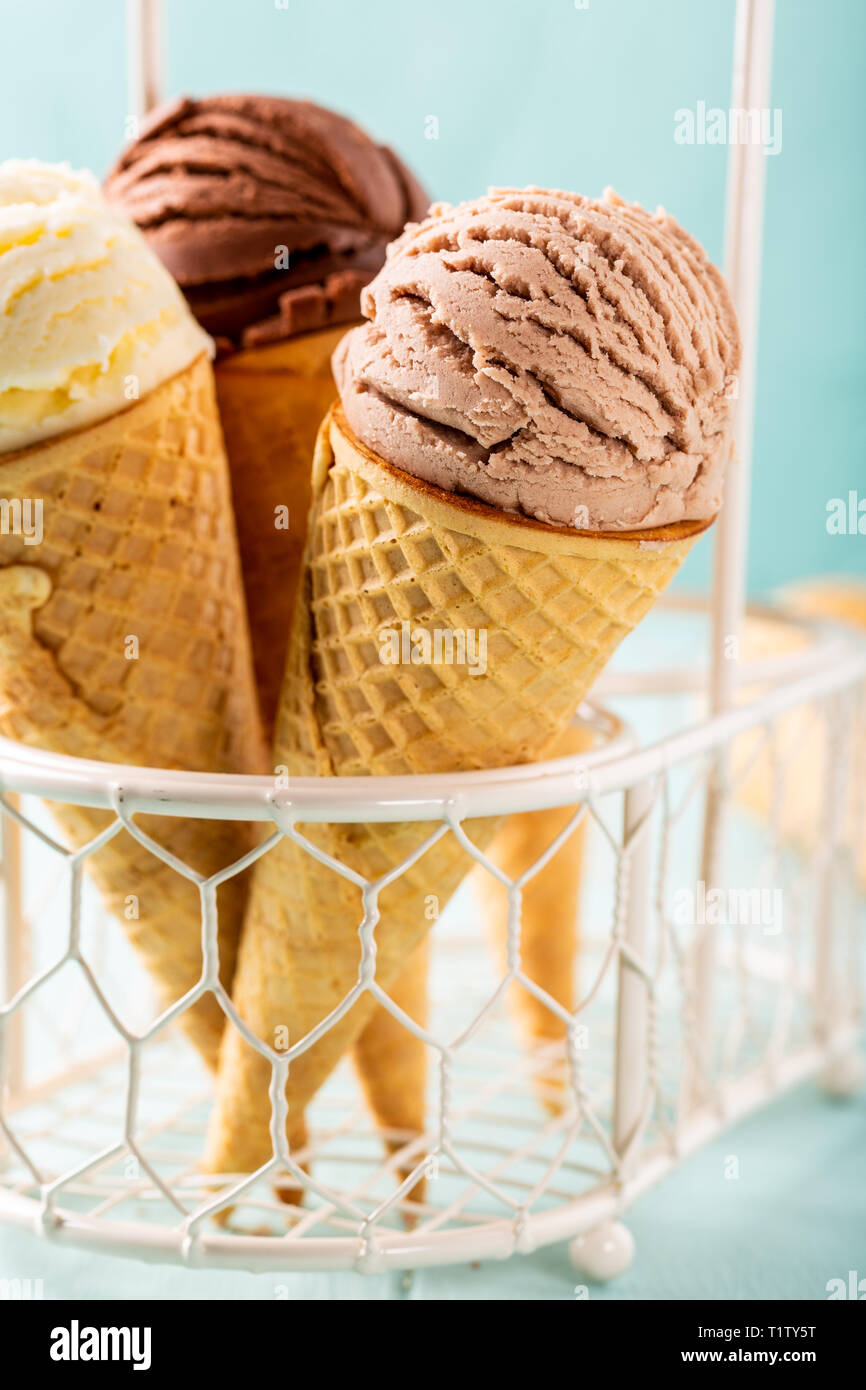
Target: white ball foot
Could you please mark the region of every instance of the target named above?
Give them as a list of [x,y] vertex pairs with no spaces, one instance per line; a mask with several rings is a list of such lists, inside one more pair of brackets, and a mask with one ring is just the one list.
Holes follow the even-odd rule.
[[850,1051],[832,1059],[825,1067],[820,1076],[820,1083],[825,1093],[834,1098],[845,1099],[854,1097],[861,1091],[866,1081],[866,1063],[860,1052]]
[[622,1275],[631,1265],[635,1252],[635,1242],[630,1230],[620,1222],[606,1222],[591,1230],[574,1238],[569,1245],[569,1254],[573,1269],[592,1282],[606,1282]]

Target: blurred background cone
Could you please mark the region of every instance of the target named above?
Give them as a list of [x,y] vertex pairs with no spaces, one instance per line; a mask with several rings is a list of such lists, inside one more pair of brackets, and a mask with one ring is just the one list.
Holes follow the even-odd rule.
[[[764,822],[775,821],[780,839],[804,852],[811,852],[818,843],[827,817],[825,778],[828,764],[828,730],[826,718],[817,705],[803,705],[784,714],[775,721],[771,747],[760,728],[738,736],[732,747],[732,764],[735,792],[741,805]],[[866,583],[854,577],[823,577],[787,587],[779,594],[780,609],[777,616],[750,615],[746,621],[743,651],[744,660],[763,660],[807,650],[812,640],[807,629],[789,620],[793,618],[824,619],[841,623],[859,632],[866,631]],[[862,790],[866,776],[866,732],[861,723],[852,741],[848,804],[843,809],[843,841],[852,851],[860,883],[866,887],[866,820]],[[743,700],[756,698],[761,689],[752,687],[740,692]]]

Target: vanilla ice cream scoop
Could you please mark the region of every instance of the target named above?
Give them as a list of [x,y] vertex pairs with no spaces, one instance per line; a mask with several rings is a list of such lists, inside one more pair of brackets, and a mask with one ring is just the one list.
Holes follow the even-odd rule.
[[662,210],[652,215],[609,192],[600,201],[560,191],[503,189],[456,207],[441,205],[389,247],[388,262],[362,295],[362,310],[370,322],[348,333],[337,349],[333,364],[345,414],[356,435],[379,456],[428,483],[551,523],[591,530],[624,530],[711,519],[719,509],[730,444],[739,341],[733,306],[723,279],[697,243]]
[[196,324],[179,289],[130,221],[106,203],[93,176],[64,166],[12,160],[0,163],[0,453],[8,453],[105,418],[125,408],[211,350],[211,340]]

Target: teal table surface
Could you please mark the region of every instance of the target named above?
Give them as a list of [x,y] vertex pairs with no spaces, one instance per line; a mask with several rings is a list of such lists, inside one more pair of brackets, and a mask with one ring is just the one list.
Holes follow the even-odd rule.
[[[848,1280],[850,1270],[866,1281],[866,1097],[833,1102],[806,1084],[734,1128],[683,1164],[671,1177],[636,1204],[627,1218],[638,1248],[632,1269],[615,1284],[588,1287],[588,1300],[731,1300],[746,1299],[825,1300],[829,1280]],[[45,1299],[435,1300],[574,1300],[576,1282],[564,1244],[506,1262],[420,1270],[411,1275],[365,1276],[353,1274],[248,1274],[149,1266],[137,1262],[53,1247],[29,1232],[0,1228],[0,1278],[41,1279]],[[739,1178],[726,1177],[732,1155],[738,1160]]]

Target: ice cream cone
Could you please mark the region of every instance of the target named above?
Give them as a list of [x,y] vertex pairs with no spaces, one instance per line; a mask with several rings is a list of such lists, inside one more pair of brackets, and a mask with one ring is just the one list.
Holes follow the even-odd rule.
[[218,398],[229,456],[260,701],[269,736],[276,711],[293,608],[292,592],[300,564],[309,494],[310,463],[318,425],[335,395],[329,357],[344,331],[360,318],[359,293],[382,265],[387,244],[429,207],[428,197],[400,158],[342,115],[307,102],[246,92],[195,98],[181,95],[149,113],[134,141],[120,155],[105,181],[106,195],[137,223],[151,248],[180,284],[198,321],[223,349],[216,366]]
[[[578,917],[585,834],[584,819],[550,860],[522,888],[520,922],[520,967],[524,975],[570,1013],[576,1007],[575,980],[579,941]],[[528,870],[544,853],[571,820],[577,808],[571,807],[510,815],[487,855],[513,881]],[[510,997],[519,1025],[530,1047],[562,1042],[566,1033],[564,1024],[545,1002],[523,987],[512,990]],[[508,932],[508,897],[504,887],[485,871],[477,870],[475,886],[504,969]],[[562,1068],[555,1063],[538,1071],[535,1079],[542,1102],[555,1114],[561,1109],[563,1098]],[[586,752],[594,743],[592,730],[583,725],[568,726],[554,752],[557,757]]]
[[[226,462],[219,425],[210,363],[204,355],[135,404],[93,425],[1,457],[3,496],[40,502],[43,519],[42,542],[30,545],[23,535],[0,535],[0,727],[4,735],[37,748],[111,762],[217,772],[261,772],[267,764],[257,709]],[[200,890],[123,830],[86,861],[111,911],[118,917],[156,982],[162,1007],[172,1003],[197,983],[203,973]],[[244,854],[252,844],[249,827],[211,821],[142,816],[136,822],[146,834],[202,875],[210,875]],[[234,877],[218,890],[220,977],[227,986],[232,977],[246,886]],[[213,995],[208,993],[182,1015],[182,1025],[206,1061],[214,1066],[224,1017]],[[51,809],[69,846],[80,848],[114,819],[109,812],[52,803]]]
[[[410,774],[490,768],[535,759],[552,749],[609,656],[673,576],[708,520],[620,536],[582,534],[506,513],[424,483],[386,463],[354,437],[338,405],[325,420],[317,446],[304,578],[290,644],[275,743],[275,760],[293,776]],[[293,1047],[337,1009],[327,1030],[291,1063],[287,1089],[289,1137],[319,1087],[368,1022],[376,999],[364,989],[339,1012],[357,982],[361,953],[356,929],[363,916],[361,890],[287,838],[256,865],[234,989],[235,1006],[259,1038],[272,1047],[285,1035]],[[205,1166],[212,1172],[253,1171],[271,1157],[269,1086],[272,1065],[230,1028],[225,1036]],[[380,892],[374,979],[386,992],[393,987],[432,923],[424,904],[432,897],[440,910],[464,877],[470,861],[458,842],[448,833]],[[302,826],[314,845],[369,882],[392,872],[421,847],[435,827],[425,823]],[[485,663],[392,665],[386,654],[408,629],[444,634],[476,634]],[[495,818],[465,826],[477,844],[489,844],[498,825]]]
[[217,396],[232,478],[232,488],[260,704],[267,731],[271,730],[276,713],[303,549],[310,494],[311,462],[319,423],[336,395],[330,364],[330,356],[349,324],[307,333],[275,344],[231,354],[216,363]]

